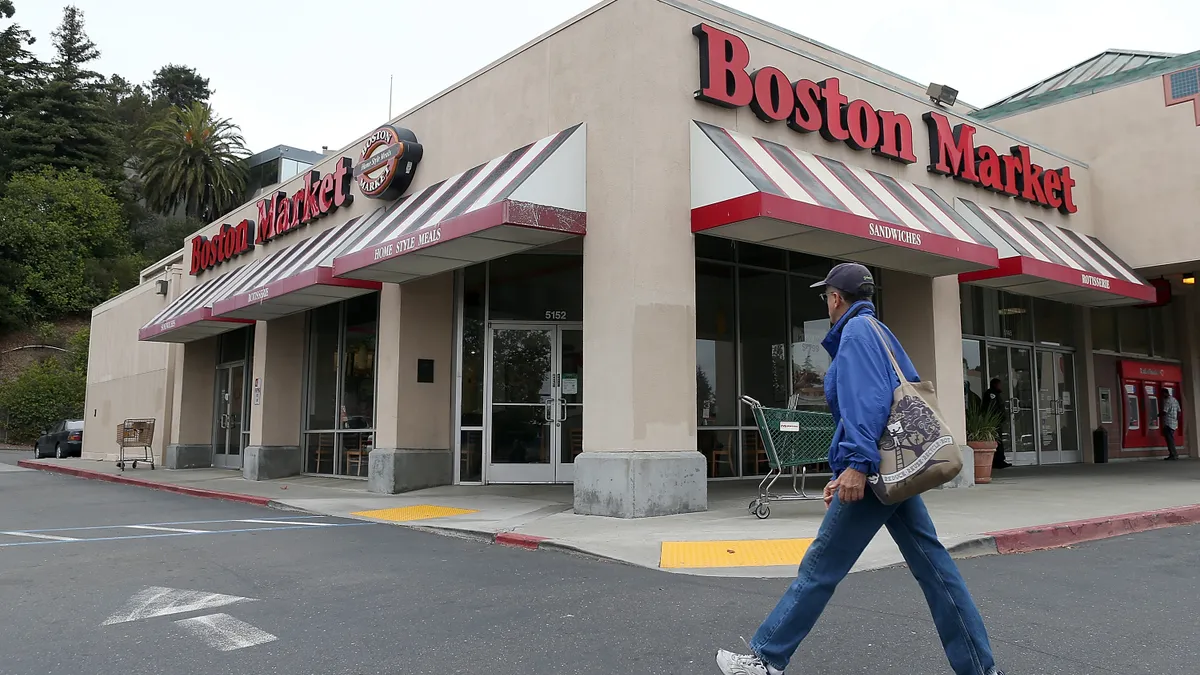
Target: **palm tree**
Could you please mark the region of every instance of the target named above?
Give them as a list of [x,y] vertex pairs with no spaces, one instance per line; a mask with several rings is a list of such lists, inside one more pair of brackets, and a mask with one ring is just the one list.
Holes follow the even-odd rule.
[[216,117],[209,106],[198,102],[187,108],[171,107],[166,118],[150,127],[141,145],[143,194],[149,207],[166,215],[175,214],[182,205],[185,215],[212,222],[242,202],[248,174],[244,159],[249,155],[239,128],[227,119]]

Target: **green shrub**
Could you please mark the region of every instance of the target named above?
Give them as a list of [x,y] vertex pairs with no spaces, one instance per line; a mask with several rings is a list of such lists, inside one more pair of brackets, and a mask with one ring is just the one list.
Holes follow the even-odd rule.
[[0,407],[8,412],[8,435],[10,442],[29,442],[35,440],[42,432],[64,418],[80,418],[83,411],[86,375],[66,367],[55,357],[30,365],[15,378],[0,384]]

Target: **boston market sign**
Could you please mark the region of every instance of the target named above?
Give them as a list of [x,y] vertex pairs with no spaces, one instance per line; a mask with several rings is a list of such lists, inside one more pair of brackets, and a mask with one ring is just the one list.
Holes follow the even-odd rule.
[[[830,78],[817,82],[806,79],[793,81],[781,70],[771,65],[747,72],[751,58],[748,46],[740,37],[701,23],[691,31],[699,40],[700,89],[694,94],[697,99],[727,108],[749,107],[760,120],[768,123],[781,122],[800,133],[818,132],[829,142],[842,142],[857,150],[869,150],[882,157],[905,164],[916,163],[912,123],[904,113],[877,109],[864,100],[851,100],[841,92],[838,78]],[[922,115],[930,138],[927,170],[1069,215],[1079,210],[1073,199],[1074,180],[1069,167],[1048,170],[1032,162],[1029,146],[1013,145],[1008,154],[1001,154],[990,146],[974,144],[975,127],[964,123],[952,126],[946,115],[931,111]]]
[[351,190],[354,178],[352,160],[344,156],[337,161],[333,171],[325,176],[315,169],[305,174],[303,186],[292,196],[281,190],[257,202],[258,220],[244,219],[236,226],[222,225],[218,233],[211,237],[197,236],[192,239],[192,247],[190,274],[195,275],[252,250],[256,244],[264,243],[332,213],[339,208],[350,205],[353,201]]

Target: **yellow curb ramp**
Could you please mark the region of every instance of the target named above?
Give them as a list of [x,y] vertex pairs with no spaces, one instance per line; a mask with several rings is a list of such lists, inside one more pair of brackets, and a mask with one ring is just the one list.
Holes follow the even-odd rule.
[[408,522],[477,513],[477,510],[431,505],[416,505],[404,507],[372,510],[354,512],[349,515],[393,522]]
[[662,542],[659,568],[666,569],[716,568],[727,567],[758,567],[788,565],[799,565],[814,539],[810,538],[788,539]]

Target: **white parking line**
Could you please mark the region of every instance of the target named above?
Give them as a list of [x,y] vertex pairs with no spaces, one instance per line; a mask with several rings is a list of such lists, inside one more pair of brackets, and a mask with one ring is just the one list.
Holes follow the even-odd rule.
[[221,651],[232,651],[262,644],[277,640],[276,636],[224,613],[220,613],[180,620],[174,623],[211,646]]
[[46,540],[70,542],[73,541],[78,541],[78,539],[69,537],[23,532],[18,532],[6,531],[4,532],[0,532],[0,534],[22,537],[27,537]]
[[208,530],[200,530],[146,525],[128,525],[123,527],[133,529],[151,530],[171,532],[194,534],[211,532]]
[[280,525],[281,524],[291,524],[309,526],[330,526],[334,525],[333,523],[311,522],[291,522],[284,520],[247,519],[242,519],[233,522],[260,524]]

